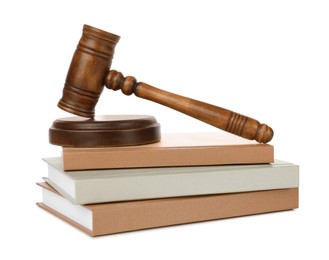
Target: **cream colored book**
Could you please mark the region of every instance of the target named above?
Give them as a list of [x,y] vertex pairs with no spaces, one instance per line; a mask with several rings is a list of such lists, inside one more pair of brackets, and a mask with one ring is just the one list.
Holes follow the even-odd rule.
[[60,157],[43,159],[48,163],[48,177],[44,179],[60,193],[75,204],[87,204],[120,201],[149,199],[171,197],[229,193],[290,188],[297,188],[299,185],[299,167],[291,163],[278,160],[270,164],[246,165],[206,166],[184,167],[141,168],[131,169],[116,169],[96,170],[74,171],[64,171],[62,161]]
[[162,134],[161,142],[145,145],[121,147],[93,148],[76,148],[64,147],[62,151],[63,164],[64,170],[102,169],[109,168],[126,168],[149,167],[186,166],[216,165],[239,164],[249,164],[270,163],[274,161],[274,149],[272,145],[268,144],[262,144],[227,133],[217,132],[212,132],[208,133],[172,133]]
[[82,205],[75,205],[61,196],[53,189],[45,183],[39,183],[43,190],[42,201],[37,205],[91,236],[96,236],[138,230],[159,227],[219,219],[264,213],[287,210],[298,208],[298,188],[225,194],[219,195],[212,195],[170,198],[136,201],[107,203],[81,206]]

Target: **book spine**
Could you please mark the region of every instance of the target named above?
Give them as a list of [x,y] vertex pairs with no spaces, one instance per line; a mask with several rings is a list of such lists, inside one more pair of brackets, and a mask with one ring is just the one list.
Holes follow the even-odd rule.
[[161,198],[168,197],[187,196],[213,194],[233,193],[251,191],[291,188],[295,188],[299,186],[299,167],[296,165],[288,165],[288,166],[261,168],[256,169],[252,167],[244,170],[228,170],[227,172],[205,171],[189,173],[179,173],[174,171],[163,174],[158,173],[135,176],[130,176],[126,178],[119,176],[108,179],[101,179],[97,178],[90,181],[80,181],[76,182],[76,204],[82,204],[134,200]]
[[245,145],[243,146],[237,145],[229,148],[225,147],[195,147],[187,149],[174,148],[166,149],[147,149],[143,150],[139,149],[135,150],[123,149],[94,150],[90,149],[63,149],[62,153],[64,170],[82,170],[95,169],[118,168],[133,168],[156,167],[194,166],[211,165],[246,164],[272,163],[274,160],[274,150],[273,146],[265,145],[260,145],[256,147]]
[[241,216],[264,213],[287,210],[298,208],[298,188],[289,189],[265,191],[242,193],[184,198],[171,199],[148,201],[144,203],[126,205],[113,211],[109,210],[105,212],[94,212],[94,218],[93,235],[102,235],[144,229],[196,222],[219,219]]

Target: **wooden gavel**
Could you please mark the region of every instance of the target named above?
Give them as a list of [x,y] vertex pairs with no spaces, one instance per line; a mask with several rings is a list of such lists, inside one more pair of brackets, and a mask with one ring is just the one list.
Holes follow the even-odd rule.
[[82,35],[74,55],[68,72],[62,97],[58,104],[60,108],[68,112],[81,116],[90,118],[94,117],[94,109],[105,84],[108,89],[116,90],[120,89],[126,95],[130,95],[133,93],[138,97],[158,103],[171,108],[202,121],[223,130],[250,140],[255,140],[261,143],[267,143],[273,138],[273,130],[265,124],[261,124],[256,120],[223,108],[175,94],[156,88],[143,82],[139,82],[132,76],[124,77],[121,73],[110,69],[115,47],[121,37],[84,24]]

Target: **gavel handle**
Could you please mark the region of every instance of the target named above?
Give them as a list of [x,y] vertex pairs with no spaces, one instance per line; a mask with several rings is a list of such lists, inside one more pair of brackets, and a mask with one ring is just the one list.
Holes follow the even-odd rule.
[[152,101],[163,105],[183,113],[218,128],[247,139],[254,140],[261,143],[268,143],[272,138],[274,133],[270,127],[265,124],[261,124],[256,120],[229,110],[209,104],[172,93],[156,88],[148,84],[142,82],[138,82],[133,76],[124,77],[122,73],[112,70],[107,75],[105,81],[105,86],[110,89],[115,90],[121,89],[124,94],[129,95],[133,93],[138,97]]

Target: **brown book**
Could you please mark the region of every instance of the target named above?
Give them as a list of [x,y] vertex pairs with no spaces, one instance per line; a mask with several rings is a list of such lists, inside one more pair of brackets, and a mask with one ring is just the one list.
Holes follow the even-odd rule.
[[55,190],[45,183],[38,183],[43,189],[43,202],[37,203],[38,206],[60,218],[91,236],[96,236],[138,230],[204,221],[279,211],[288,210],[298,208],[298,188],[226,194],[169,198],[149,200],[131,201],[86,205],[82,206],[73,204],[59,195]]
[[117,168],[163,167],[170,166],[222,165],[233,164],[253,164],[270,163],[274,161],[274,149],[272,145],[266,144],[262,144],[233,135],[225,133],[187,133],[163,134],[160,142],[146,145],[119,147],[93,148],[75,148],[63,147],[62,155],[64,170],[77,170],[94,169]]

